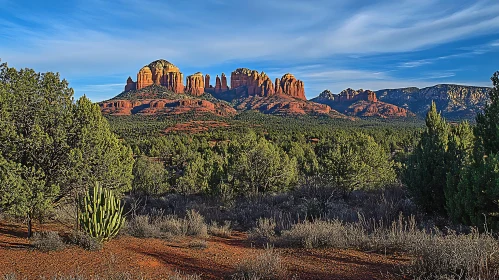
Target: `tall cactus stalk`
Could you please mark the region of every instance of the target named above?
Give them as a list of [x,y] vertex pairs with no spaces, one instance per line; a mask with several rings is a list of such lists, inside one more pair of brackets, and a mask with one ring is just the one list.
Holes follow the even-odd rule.
[[110,239],[116,236],[124,223],[123,207],[119,198],[115,197],[112,191],[108,189],[103,189],[97,182],[93,188],[94,189],[89,189],[84,197],[80,201],[81,212],[80,219],[81,228],[91,236],[102,242]]

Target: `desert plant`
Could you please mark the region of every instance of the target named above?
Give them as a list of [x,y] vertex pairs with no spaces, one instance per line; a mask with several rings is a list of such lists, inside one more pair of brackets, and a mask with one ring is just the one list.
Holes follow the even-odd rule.
[[230,221],[226,221],[225,220],[224,225],[217,225],[219,224],[215,221],[211,221],[213,222],[209,225],[208,231],[211,235],[220,237],[229,238],[231,235],[232,234],[231,225]]
[[282,279],[286,279],[286,269],[282,262],[281,258],[271,247],[267,247],[264,252],[256,256],[244,260],[237,266],[236,271],[232,276],[232,279],[237,280],[245,280]]
[[161,233],[160,228],[155,224],[151,222],[151,217],[144,215],[136,216],[127,223],[126,229],[127,233],[134,237],[143,238],[147,238],[160,237]]
[[125,218],[122,214],[123,210],[120,199],[114,196],[114,192],[108,189],[103,189],[97,182],[93,188],[93,189],[87,191],[87,193],[81,201],[81,211],[80,222],[82,229],[88,233],[91,236],[102,242],[110,239],[117,235],[124,222]]
[[63,250],[66,246],[62,239],[57,232],[49,231],[45,232],[43,232],[35,233],[30,241],[31,245],[36,249],[44,252],[55,251]]
[[177,271],[174,275],[170,275],[167,279],[168,280],[201,280],[201,276],[200,276],[196,274],[191,275],[180,272]]
[[69,242],[82,248],[89,251],[98,251],[102,249],[102,243],[98,240],[84,232],[78,231],[71,233],[69,237]]
[[254,242],[264,244],[272,242],[276,234],[275,230],[276,228],[276,222],[272,219],[265,218],[261,218],[259,219],[258,219],[256,227],[251,230],[249,235],[249,239]]
[[193,239],[188,245],[189,248],[192,249],[202,250],[207,248],[208,246],[207,242],[205,240],[199,239]]
[[190,236],[205,237],[208,235],[207,232],[207,226],[204,220],[204,217],[196,211],[191,209],[192,210],[187,211],[186,219],[187,223],[187,229],[186,233]]

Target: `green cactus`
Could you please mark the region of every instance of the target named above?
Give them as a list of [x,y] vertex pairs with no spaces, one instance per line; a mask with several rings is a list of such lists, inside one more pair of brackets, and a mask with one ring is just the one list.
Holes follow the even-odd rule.
[[93,188],[94,189],[89,189],[86,195],[80,201],[80,207],[81,211],[80,220],[81,228],[91,236],[102,242],[110,239],[116,236],[124,223],[123,207],[119,198],[115,197],[113,191],[107,189],[103,189],[97,182]]

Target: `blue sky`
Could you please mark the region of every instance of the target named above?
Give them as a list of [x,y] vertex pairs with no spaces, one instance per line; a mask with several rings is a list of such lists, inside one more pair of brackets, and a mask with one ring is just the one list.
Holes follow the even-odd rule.
[[354,0],[219,0],[162,1],[142,0],[102,1],[93,0],[79,1],[28,1],[0,0],[0,59],[17,68],[29,67],[42,72],[49,71],[58,72],[69,81],[77,97],[85,94],[95,101],[107,100],[121,92],[128,76],[136,79],[136,74],[141,67],[156,59],[163,58],[177,65],[186,76],[200,71],[213,77],[224,72],[228,75],[237,68],[244,67],[264,71],[273,79],[289,72],[305,82],[307,98],[313,98],[326,88],[336,93],[348,87],[376,90],[386,88],[415,86],[421,87],[444,83],[490,86],[490,77],[494,71],[499,70],[499,0],[463,0],[410,0],[388,1]]

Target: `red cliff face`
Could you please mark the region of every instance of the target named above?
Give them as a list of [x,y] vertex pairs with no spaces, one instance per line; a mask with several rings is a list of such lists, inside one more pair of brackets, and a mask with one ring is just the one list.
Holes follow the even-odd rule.
[[227,84],[227,79],[225,74],[223,73],[222,72],[221,79],[221,92],[224,92],[229,90],[229,88]]
[[205,88],[209,88],[211,87],[210,82],[210,76],[211,75],[207,74],[205,76]]
[[247,87],[247,94],[250,96],[271,96],[275,94],[274,86],[272,82],[268,76],[263,72],[259,73],[255,70],[250,70],[246,68],[240,68],[232,72],[231,77],[231,88],[234,89],[241,87]]
[[221,80],[219,76],[217,74],[216,78],[215,89],[214,88],[215,93],[219,93],[222,92]]
[[347,89],[342,91],[335,99],[335,101],[341,102],[352,101],[358,101],[362,100],[367,101],[376,102],[378,101],[375,92],[368,90],[358,89],[360,90],[356,91],[350,88]]
[[165,60],[157,60],[142,68],[137,75],[137,91],[143,88],[154,84],[164,86],[170,90],[176,93],[184,93],[183,76],[178,67],[169,62]]
[[283,93],[292,97],[304,100],[306,100],[304,87],[304,83],[301,81],[296,79],[293,75],[288,73],[283,76],[280,81],[280,85],[279,85],[282,89]]
[[136,88],[136,83],[134,82],[133,81],[131,77],[128,77],[127,82],[127,83],[124,90],[127,92],[128,91],[135,90]]
[[192,95],[199,96],[203,94],[204,94],[205,86],[205,81],[202,74],[198,72],[198,73],[188,76],[186,82],[185,92],[190,94]]
[[236,110],[225,103],[215,103],[205,100],[186,98],[188,99],[146,99],[134,101],[126,100],[112,100],[99,103],[103,114],[116,115],[128,115],[137,114],[142,115],[181,114],[191,112],[198,114],[208,113],[223,116],[228,116],[236,114]]

